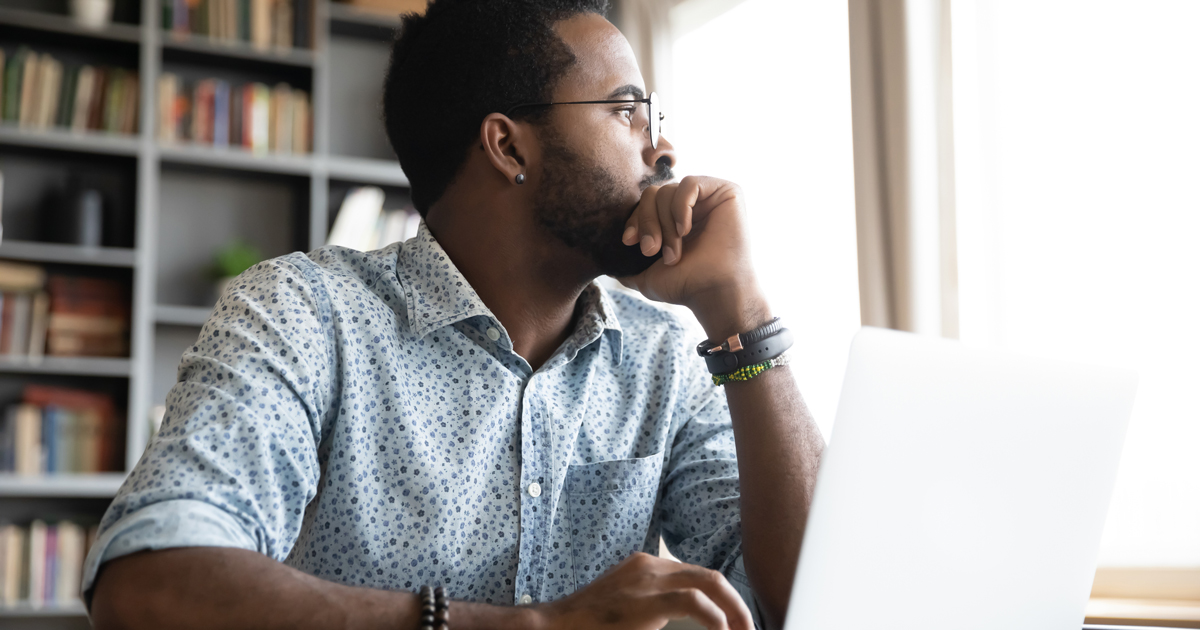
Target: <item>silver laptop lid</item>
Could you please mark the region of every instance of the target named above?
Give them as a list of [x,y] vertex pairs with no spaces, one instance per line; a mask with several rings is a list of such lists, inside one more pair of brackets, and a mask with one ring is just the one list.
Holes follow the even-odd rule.
[[1095,568],[1100,539],[1136,386],[1133,372],[978,350],[955,342],[865,327],[854,339],[829,448],[824,454],[784,630],[914,629],[929,630],[1077,630],[1081,626]]

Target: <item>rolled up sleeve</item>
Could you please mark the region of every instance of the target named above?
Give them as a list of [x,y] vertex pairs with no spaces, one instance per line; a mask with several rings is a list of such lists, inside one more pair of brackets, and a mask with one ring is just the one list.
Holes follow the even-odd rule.
[[283,562],[298,537],[306,505],[317,495],[320,473],[317,454],[334,379],[328,329],[329,311],[322,287],[286,258],[262,262],[234,280],[201,330],[197,343],[184,354],[178,370],[178,380],[168,394],[163,425],[127,478],[101,520],[96,541],[85,560],[82,587],[89,614],[94,581],[103,562],[138,551],[191,546],[223,546],[254,550]]
[[709,376],[700,364],[689,377],[690,387],[681,397],[677,415],[684,419],[675,434],[665,482],[662,504],[662,534],[668,550],[681,561],[721,571],[742,597],[752,614],[756,628],[765,628],[757,597],[750,586],[742,561],[739,476],[731,417],[723,389],[712,385]]

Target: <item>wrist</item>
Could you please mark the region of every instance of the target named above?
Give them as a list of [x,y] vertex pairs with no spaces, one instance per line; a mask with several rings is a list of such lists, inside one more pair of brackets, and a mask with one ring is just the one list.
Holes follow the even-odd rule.
[[734,335],[749,331],[771,320],[771,310],[765,297],[754,283],[744,285],[725,288],[712,291],[691,300],[687,305],[695,316],[710,340],[722,340]]

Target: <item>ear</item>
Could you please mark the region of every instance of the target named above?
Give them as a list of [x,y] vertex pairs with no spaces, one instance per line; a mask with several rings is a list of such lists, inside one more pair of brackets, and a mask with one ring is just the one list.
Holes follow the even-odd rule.
[[529,177],[527,164],[532,148],[533,137],[527,125],[522,125],[499,113],[491,113],[481,122],[480,139],[482,147],[490,162],[497,172],[511,183],[516,185],[517,175]]

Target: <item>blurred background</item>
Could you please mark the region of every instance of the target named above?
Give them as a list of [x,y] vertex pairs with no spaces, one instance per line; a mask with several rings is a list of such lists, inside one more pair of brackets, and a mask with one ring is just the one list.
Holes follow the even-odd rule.
[[[889,327],[1023,353],[1134,368],[1141,378],[1088,611],[1090,621],[1200,627],[1200,331],[1200,248],[1188,244],[1200,234],[1200,115],[1200,2],[1189,0],[615,0],[609,17],[629,37],[647,83],[664,100],[664,133],[678,149],[679,174],[707,174],[739,182],[747,192],[756,267],[773,306],[797,335],[792,372],[827,439],[831,436],[850,340],[861,325]],[[331,242],[369,250],[412,235],[417,225],[405,178],[378,124],[379,89],[398,12],[424,8],[421,0],[0,0],[0,408],[0,627],[87,628],[78,596],[78,569],[102,513],[156,429],[180,354],[194,342],[223,282],[262,259]]]

